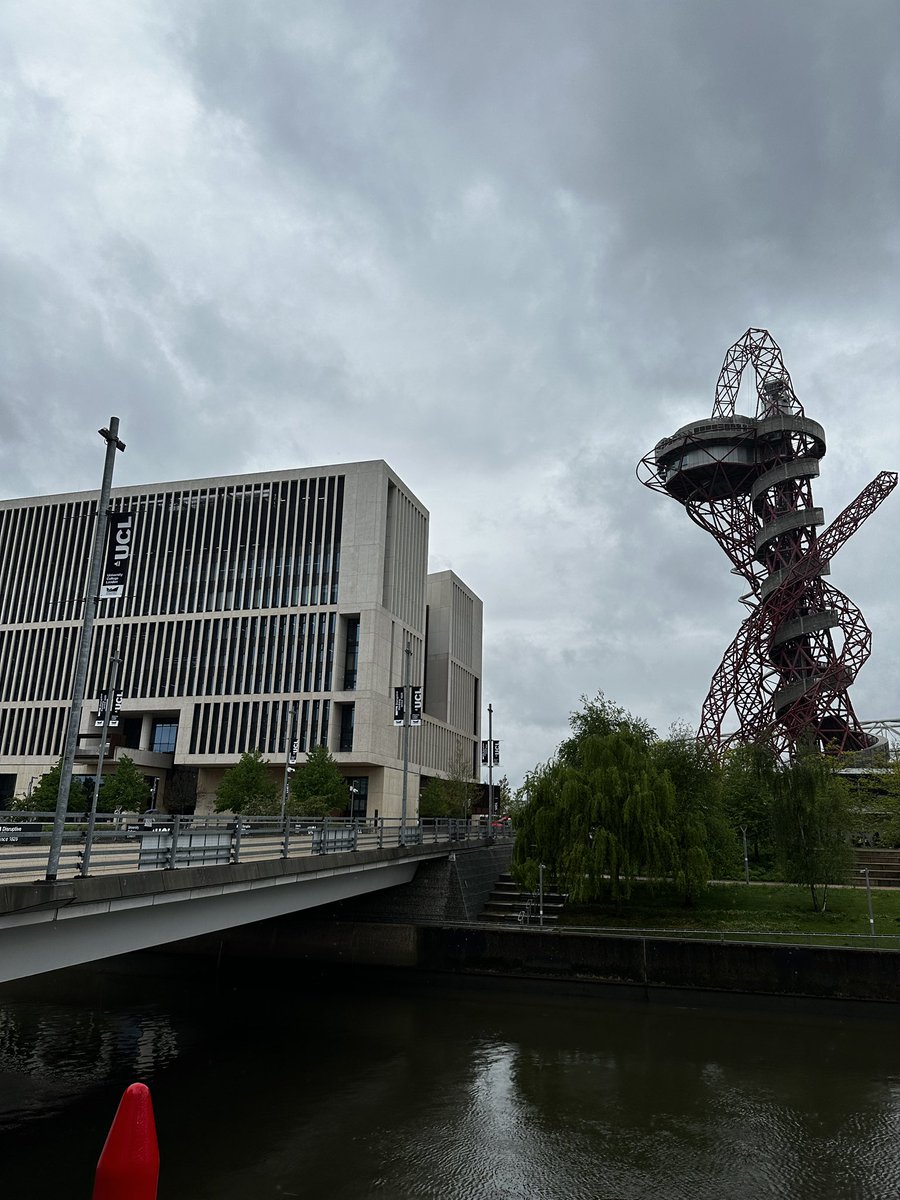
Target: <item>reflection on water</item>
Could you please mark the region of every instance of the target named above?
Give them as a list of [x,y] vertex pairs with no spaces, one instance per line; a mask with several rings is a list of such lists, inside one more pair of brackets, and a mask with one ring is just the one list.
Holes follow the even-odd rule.
[[657,1197],[839,1200],[894,1198],[900,1186],[900,1038],[894,1022],[795,1013],[677,1008],[609,1001],[601,991],[576,997],[472,985],[465,988],[400,976],[307,974],[221,984],[176,976],[132,977],[89,997],[0,1000],[0,1134],[6,1195],[89,1196],[91,1173],[123,1086],[136,1078],[151,1084],[162,1153],[160,1200],[255,1200],[269,1196],[364,1200],[371,1197],[518,1198],[537,1200]]
[[45,1118],[63,1110],[71,1097],[105,1079],[123,1074],[134,1080],[148,1079],[178,1056],[178,1038],[166,1014],[136,1009],[121,1014],[100,1012],[49,1003],[14,1003],[0,1004],[0,1132],[22,1126],[29,1118]]

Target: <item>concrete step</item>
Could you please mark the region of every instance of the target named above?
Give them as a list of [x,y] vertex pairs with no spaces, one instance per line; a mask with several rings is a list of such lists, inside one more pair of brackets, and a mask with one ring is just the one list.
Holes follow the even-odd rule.
[[[522,914],[530,910],[529,924],[539,923],[537,896],[530,893],[523,892],[509,873],[504,873],[497,880],[487,901],[482,910],[480,919],[485,921],[503,925],[524,924],[524,920],[519,920]],[[544,925],[556,922],[568,897],[554,890],[546,890],[543,899]]]
[[879,887],[900,887],[900,850],[891,849],[887,850],[865,847],[855,850],[855,869],[852,880],[854,884],[862,885],[861,873],[863,869],[867,870],[870,884]]

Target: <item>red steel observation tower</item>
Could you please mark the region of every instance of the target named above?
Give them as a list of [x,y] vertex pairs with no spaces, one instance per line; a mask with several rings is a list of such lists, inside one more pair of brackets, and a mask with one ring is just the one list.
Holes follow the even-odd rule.
[[[897,473],[883,472],[825,529],[823,510],[813,504],[812,485],[827,447],[823,427],[805,415],[783,363],[781,351],[766,330],[751,328],[727,353],[720,373],[711,418],[689,423],[661,442],[637,464],[638,479],[646,486],[669,495],[683,506],[692,520],[713,536],[751,590],[743,599],[750,610],[713,677],[702,711],[698,737],[719,753],[733,742],[766,744],[778,755],[793,757],[801,747],[874,755],[884,750],[885,742],[862,730],[847,691],[870,653],[871,633],[855,603],[826,580],[832,558],[897,485]],[[750,364],[756,375],[757,408],[754,417],[734,412],[743,370]],[[724,733],[726,719],[737,717],[737,732]]]

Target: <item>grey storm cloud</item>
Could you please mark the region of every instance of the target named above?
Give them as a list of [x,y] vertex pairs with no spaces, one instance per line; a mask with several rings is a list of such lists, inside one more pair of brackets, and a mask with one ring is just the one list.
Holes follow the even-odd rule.
[[[129,450],[116,465],[122,483],[385,457],[431,510],[433,567],[453,567],[485,599],[485,689],[512,782],[553,751],[580,696],[601,690],[663,731],[675,720],[695,721],[712,671],[744,612],[725,556],[673,503],[638,486],[634,464],[661,436],[710,411],[721,357],[750,324],[769,328],[782,347],[799,396],[830,437],[816,496],[830,520],[877,472],[900,464],[897,377],[900,18],[895,4],[799,0],[794,5],[521,0],[343,0],[178,0],[40,0],[0,11],[0,62],[6,87],[0,130],[4,186],[0,202],[2,490],[5,497],[96,486],[101,456],[95,430],[116,412]],[[853,691],[863,718],[899,714],[895,496],[835,559],[834,578],[862,607],[874,629],[874,653]]]

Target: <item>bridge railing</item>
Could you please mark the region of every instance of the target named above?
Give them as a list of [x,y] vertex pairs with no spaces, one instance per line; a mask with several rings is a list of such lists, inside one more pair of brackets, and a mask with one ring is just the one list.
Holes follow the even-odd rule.
[[[321,817],[240,817],[220,815],[164,816],[154,812],[139,816],[98,814],[93,830],[84,814],[71,814],[64,829],[57,879],[64,880],[94,875],[229,864],[271,859],[450,842],[483,842],[489,838],[510,839],[513,834],[507,821],[488,824],[485,818],[469,820],[430,817],[403,823],[399,818],[353,819]],[[54,814],[42,812],[0,812],[0,884],[41,880],[46,871]]]

